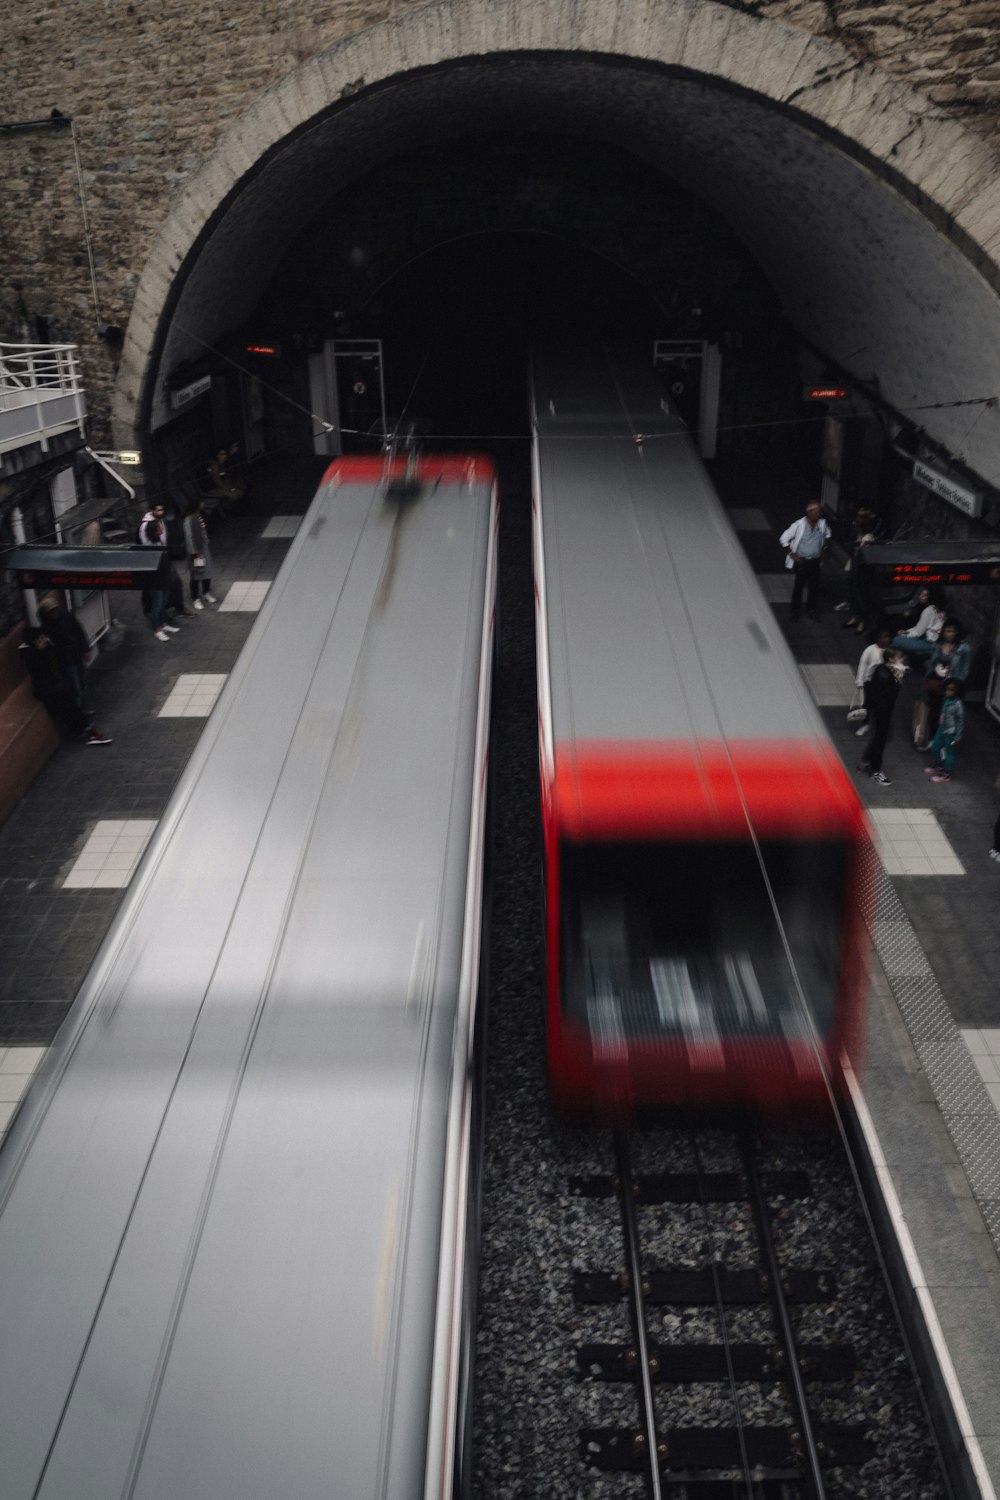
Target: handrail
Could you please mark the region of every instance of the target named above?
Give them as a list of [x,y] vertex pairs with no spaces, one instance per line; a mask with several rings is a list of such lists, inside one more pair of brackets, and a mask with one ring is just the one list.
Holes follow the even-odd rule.
[[36,441],[47,452],[49,436],[75,426],[83,436],[86,412],[77,346],[73,344],[19,344],[0,341],[0,453]]
[[0,402],[5,392],[13,390],[53,391],[63,394],[74,394],[81,389],[77,346],[72,344],[17,344],[0,342]]

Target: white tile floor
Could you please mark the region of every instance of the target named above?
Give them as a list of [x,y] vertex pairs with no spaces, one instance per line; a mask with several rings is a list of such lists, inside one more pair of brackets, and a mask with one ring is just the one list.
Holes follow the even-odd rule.
[[961,1036],[965,1042],[995,1106],[1000,1110],[1000,1029],[971,1028],[961,1030]]
[[30,1081],[47,1049],[42,1047],[24,1046],[0,1046],[0,1143],[4,1137]]
[[214,705],[228,674],[180,674],[159,713],[158,717],[207,717]]
[[841,706],[847,709],[855,690],[855,671],[848,664],[800,664],[800,670],[817,706]]
[[756,531],[766,531],[771,528],[765,515],[760,509],[752,508],[734,508],[727,511],[731,523],[735,530],[743,532]]
[[283,538],[291,538],[295,536],[302,520],[301,516],[274,515],[268,522],[261,534],[262,538],[268,539]]
[[127,885],[138,861],[156,826],[156,820],[100,820],[96,824],[83,849],[63,883],[63,889],[120,888]]
[[757,580],[761,588],[765,600],[772,603],[784,603],[790,601],[793,583],[793,577],[791,571],[773,574],[759,574]]
[[270,586],[270,582],[236,581],[230,587],[219,607],[220,612],[232,611],[255,612],[260,609]]
[[940,826],[933,810],[928,808],[868,808],[875,828],[882,863],[888,875],[927,876],[960,875],[967,873]]

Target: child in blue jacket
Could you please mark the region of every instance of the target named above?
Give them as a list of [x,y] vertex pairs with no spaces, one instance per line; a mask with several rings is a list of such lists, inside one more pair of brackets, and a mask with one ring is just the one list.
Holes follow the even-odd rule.
[[954,748],[961,739],[964,731],[965,717],[963,700],[965,683],[957,678],[950,678],[944,683],[942,708],[939,721],[931,746],[933,765],[924,769],[934,783],[939,784],[951,781],[954,767]]

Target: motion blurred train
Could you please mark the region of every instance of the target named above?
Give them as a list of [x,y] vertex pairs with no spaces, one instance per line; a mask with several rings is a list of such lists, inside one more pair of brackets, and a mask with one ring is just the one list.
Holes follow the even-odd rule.
[[329,468],[90,973],[0,1152],[0,1489],[5,1500],[230,1500],[373,1496],[434,1500],[464,1491],[476,1237],[477,1030],[498,494],[492,466],[482,457],[341,460]]
[[545,862],[548,1066],[554,1105],[567,1116],[626,1119],[661,1107],[734,1105],[795,1112],[825,1106],[845,1050],[858,1061],[867,985],[863,901],[871,850],[865,816],[681,420],[670,410],[650,364],[613,350],[549,349],[532,354],[533,512],[540,769]]

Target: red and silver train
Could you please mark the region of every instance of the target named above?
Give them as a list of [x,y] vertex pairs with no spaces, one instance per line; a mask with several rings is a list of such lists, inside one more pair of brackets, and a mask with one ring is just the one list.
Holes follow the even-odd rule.
[[477,1029],[497,511],[494,471],[486,459],[425,457],[398,464],[363,458],[335,461],[314,499],[90,973],[0,1152],[0,1490],[4,1500],[237,1500],[335,1495],[437,1500],[465,1491],[477,1215]]
[[871,851],[865,815],[681,420],[669,409],[652,369],[621,353],[573,349],[535,352],[532,362],[534,552],[541,786],[545,860],[548,1060],[554,1105],[570,1117],[629,1118],[648,1108],[729,1104],[795,1111],[825,1103],[844,1049],[857,1062],[867,988],[865,927],[861,896]]

